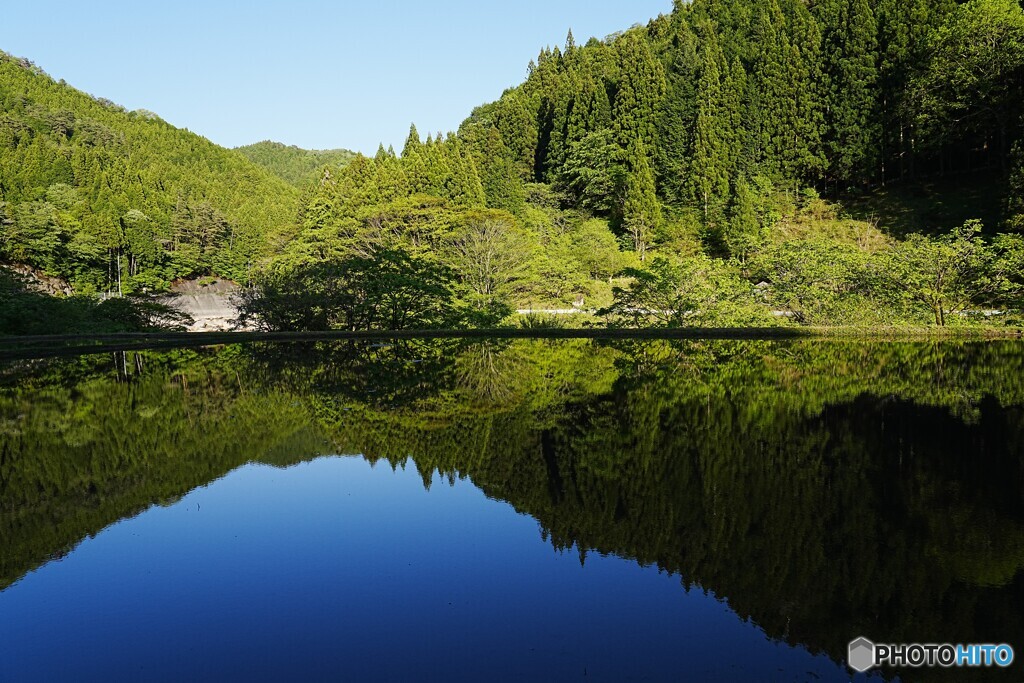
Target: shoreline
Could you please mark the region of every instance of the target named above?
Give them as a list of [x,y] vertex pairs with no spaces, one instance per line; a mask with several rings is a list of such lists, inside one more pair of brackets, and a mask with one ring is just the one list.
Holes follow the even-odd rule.
[[726,340],[771,341],[800,340],[889,342],[1024,340],[1024,329],[1020,328],[835,327],[777,328],[694,328],[665,329],[603,328],[581,328],[527,329],[511,328],[448,330],[326,331],[322,332],[163,332],[78,335],[0,336],[0,360],[8,360],[68,355],[84,355],[117,351],[184,348],[265,342],[290,343],[343,341],[372,341],[454,339],[544,339],[643,340]]

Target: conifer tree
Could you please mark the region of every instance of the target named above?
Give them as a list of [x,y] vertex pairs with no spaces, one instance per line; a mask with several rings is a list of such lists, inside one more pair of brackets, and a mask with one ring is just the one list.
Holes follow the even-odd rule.
[[749,171],[750,160],[745,156],[748,134],[744,118],[747,110],[748,92],[748,79],[745,69],[738,58],[734,58],[727,72],[723,74],[722,91],[722,107],[724,140],[730,177],[734,178],[738,173],[745,173]]
[[1012,168],[1006,202],[1007,227],[1017,232],[1024,233],[1024,139],[1017,141],[1012,154]]
[[457,206],[480,207],[485,206],[485,196],[481,181],[475,165],[457,136],[450,134],[445,144],[445,152],[450,170],[450,177],[446,183],[444,196]]
[[705,222],[710,227],[720,226],[729,197],[730,166],[729,133],[727,129],[730,122],[726,111],[719,65],[724,59],[712,32],[705,41],[702,56],[702,66],[698,89],[698,110],[695,129],[690,178],[692,199],[700,209]]
[[628,161],[630,168],[626,181],[625,196],[622,212],[622,226],[631,239],[634,250],[642,261],[646,260],[647,253],[662,223],[662,209],[656,194],[654,176],[646,151],[640,142],[634,142],[628,150]]
[[498,129],[513,161],[520,178],[525,181],[533,179],[533,172],[537,151],[537,129],[535,113],[531,113],[526,96],[518,89],[507,92],[497,104],[495,115],[495,125]]
[[379,151],[374,163],[377,177],[377,184],[382,202],[390,202],[408,196],[411,192],[404,168],[411,162],[414,155],[408,159],[398,160],[390,148],[382,154]]
[[516,170],[516,165],[496,128],[492,127],[488,132],[478,167],[479,175],[487,207],[497,209],[503,209],[515,214],[520,213],[525,205],[524,189]]
[[956,4],[956,0],[877,0],[874,7],[879,39],[878,97],[881,152],[882,161],[878,173],[883,183],[891,179],[913,177],[917,148],[912,110],[909,104],[909,91],[912,77],[925,66],[930,38]]
[[623,36],[615,43],[618,59],[620,76],[613,108],[613,116],[616,139],[622,149],[627,150],[635,143],[639,143],[646,149],[656,149],[657,113],[666,88],[664,69],[652,52],[649,43],[640,32],[632,31]]
[[796,107],[795,115],[791,122],[789,146],[784,155],[784,162],[788,163],[787,178],[796,180],[798,185],[816,182],[824,172],[826,164],[822,139],[825,124],[821,88],[824,78],[822,64],[820,27],[803,0],[788,0],[787,5],[791,38],[790,43],[791,54],[789,64],[790,88]]
[[824,0],[815,6],[816,15],[823,28],[823,56],[825,60],[826,86],[824,105],[827,116],[827,131],[830,175],[838,182],[847,185],[859,179],[863,182],[870,178],[877,167],[876,159],[880,132],[877,122],[877,99],[876,94],[878,49],[877,40],[878,30],[873,10],[867,0]]
[[422,148],[423,144],[416,128],[415,124],[412,124],[403,149],[402,156],[404,157],[417,152]]
[[756,27],[756,40],[760,49],[755,66],[757,144],[763,168],[773,177],[795,190],[805,182],[812,182],[820,176],[824,166],[821,138],[823,123],[823,113],[818,90],[822,78],[820,63],[821,38],[819,28],[802,0],[784,0],[786,13],[778,0],[768,0],[761,8]]
[[743,262],[756,247],[759,241],[760,223],[757,213],[754,194],[745,177],[741,175],[737,178],[724,241],[731,255]]
[[699,76],[700,61],[696,47],[697,39],[684,16],[672,41],[671,59],[666,70],[667,89],[658,112],[657,135],[659,144],[655,151],[655,166],[662,195],[670,202],[681,202],[688,196],[689,164],[692,149],[696,115],[696,86]]

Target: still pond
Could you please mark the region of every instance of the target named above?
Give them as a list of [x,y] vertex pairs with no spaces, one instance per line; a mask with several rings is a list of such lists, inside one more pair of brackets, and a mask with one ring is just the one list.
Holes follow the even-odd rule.
[[1024,680],[1024,668],[852,672],[846,665],[848,642],[861,635],[882,643],[1010,643],[1024,658],[1024,346],[1018,342],[904,343],[797,341],[406,341],[391,343],[263,344],[6,361],[0,367],[0,681],[734,681]]

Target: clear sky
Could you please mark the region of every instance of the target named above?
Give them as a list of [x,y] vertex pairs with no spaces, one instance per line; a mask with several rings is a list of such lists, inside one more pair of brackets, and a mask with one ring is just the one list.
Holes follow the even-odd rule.
[[528,64],[544,45],[561,45],[570,26],[579,44],[671,11],[672,0],[520,0],[359,1],[295,0],[238,2],[181,0],[164,2],[107,0],[6,3],[0,15],[0,50],[29,59],[53,76],[89,93],[115,101],[130,109],[144,108],[227,147],[271,139],[308,148],[345,147],[373,154],[381,141],[400,150],[412,121],[422,133],[454,130],[475,106],[496,99],[504,89],[525,79]]

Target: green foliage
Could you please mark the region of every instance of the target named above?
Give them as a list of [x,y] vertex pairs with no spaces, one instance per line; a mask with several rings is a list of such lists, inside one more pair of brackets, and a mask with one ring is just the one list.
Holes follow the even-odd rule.
[[525,194],[514,153],[505,144],[497,128],[491,128],[481,154],[478,158],[477,167],[481,169],[481,183],[487,207],[504,210],[514,214],[521,213],[525,204]]
[[830,161],[830,173],[841,185],[872,175],[876,163],[881,132],[877,115],[878,46],[879,32],[874,12],[868,0],[825,0],[813,8],[824,29],[822,54],[826,61],[827,91],[824,96],[828,120],[827,142]]
[[[982,168],[1010,171],[1010,150],[1024,131],[1021,121],[1020,38],[1024,12],[1015,0],[975,0],[957,5],[953,0],[818,0],[769,0],[751,5],[724,0],[677,3],[673,12],[644,30],[635,29],[565,51],[543,50],[524,85],[508,90],[498,102],[478,108],[463,125],[470,147],[484,149],[485,131],[496,125],[508,149],[525,150],[522,171],[533,153],[532,180],[554,182],[571,207],[621,219],[631,170],[630,147],[640,141],[652,164],[655,192],[667,213],[700,212],[706,249],[746,258],[753,246],[737,235],[754,235],[749,196],[742,196],[756,177],[768,179],[779,192],[760,201],[760,227],[771,229],[768,213],[783,214],[807,186],[829,199],[874,188],[893,179],[941,178]],[[983,216],[981,208],[959,219]]]
[[517,226],[514,222],[480,216],[453,235],[448,246],[451,256],[451,263],[475,298],[486,307],[495,301],[507,304],[515,301],[530,278],[530,271],[538,245],[528,232]]
[[[1006,202],[1007,227],[1018,233],[1024,233],[1024,139],[1016,144],[1013,156],[1013,165]],[[0,216],[0,225],[2,225],[2,216]]]
[[429,329],[461,326],[462,313],[456,309],[453,273],[442,266],[398,250],[379,250],[369,257],[354,256],[343,260],[304,265],[291,270],[269,275],[254,288],[239,295],[240,322],[276,331],[378,330]]
[[768,300],[773,308],[784,312],[798,323],[814,325],[843,324],[883,324],[889,322],[898,314],[889,301],[880,301],[875,298],[881,290],[879,275],[869,262],[869,256],[854,247],[823,241],[789,241],[764,250],[749,264],[754,278],[766,284]]
[[962,316],[972,310],[1008,300],[1019,300],[1020,285],[1019,270],[1022,239],[1018,236],[1002,236],[999,252],[981,237],[982,225],[973,220],[951,234],[930,239],[920,235],[912,235],[894,248],[887,261],[887,273],[911,304],[921,308],[934,317],[935,324],[943,326],[954,320],[951,315]]
[[631,240],[632,246],[641,261],[645,261],[647,252],[663,221],[661,207],[655,192],[655,179],[646,152],[641,144],[634,142],[629,151],[629,171],[627,176],[622,211],[622,225]]
[[626,172],[624,165],[625,155],[615,142],[611,130],[589,133],[569,147],[566,160],[556,180],[556,185],[571,197],[575,206],[606,216],[611,214],[619,207],[621,190]]
[[741,176],[736,180],[736,190],[728,222],[725,229],[724,240],[729,252],[743,262],[748,255],[757,250],[763,241],[764,233],[761,218],[758,211],[758,202],[754,191],[750,186],[745,177]]
[[321,178],[325,167],[335,171],[345,166],[355,158],[355,153],[345,149],[325,150],[307,150],[271,141],[263,141],[251,145],[235,148],[252,162],[268,170],[275,176],[284,180],[294,187],[302,189]]
[[152,300],[140,297],[112,298],[101,300],[83,295],[64,298],[53,297],[36,290],[21,277],[0,267],[0,335],[32,335],[137,332],[186,329],[193,321],[189,316],[171,307]]
[[[339,173],[326,177],[311,191],[302,216],[302,230],[271,263],[266,272],[358,256],[368,258],[381,249],[399,249],[431,260],[455,272],[464,303],[473,311],[484,312],[478,319],[496,321],[520,305],[551,304],[561,308],[594,290],[593,279],[609,277],[623,265],[615,238],[606,221],[591,222],[583,233],[579,230],[588,217],[560,210],[561,196],[544,184],[523,185],[515,168],[516,162],[496,126],[479,122],[464,126],[462,134],[420,142],[414,128],[402,159],[382,151],[373,160],[360,156]],[[610,259],[605,264],[594,264],[594,257]],[[599,250],[593,254],[585,253],[587,246]]]
[[1024,91],[1019,75],[1024,66],[1024,11],[1016,0],[971,0],[956,9],[938,31],[929,37],[930,60],[920,79],[913,84],[912,95],[917,111],[917,121],[929,144],[936,145],[968,136],[994,142],[1004,159],[1009,150],[1011,127],[1019,123]]
[[730,124],[729,113],[725,107],[725,96],[719,66],[725,60],[712,33],[703,50],[701,74],[697,89],[698,103],[690,177],[692,201],[701,208],[705,223],[713,230],[721,227],[730,191],[730,184],[732,155],[726,137]]
[[[979,262],[965,271],[961,295],[909,295],[896,274],[928,280],[944,249],[964,238],[939,234],[976,217],[997,225],[987,206],[1002,205],[1006,230],[1024,231],[1024,10],[1016,0],[776,0],[695,0],[675,3],[671,16],[579,46],[570,35],[564,48],[545,48],[531,65],[526,81],[472,112],[456,133],[421,135],[413,125],[400,157],[382,147],[374,157],[312,152],[262,142],[241,151],[304,190],[294,225],[296,191],[240,157],[171,127],[145,111],[130,114],[53,82],[31,67],[4,56],[0,65],[0,259],[23,262],[72,282],[77,291],[143,292],[164,289],[173,279],[214,274],[239,280],[398,250],[451,269],[472,305],[505,310],[522,306],[578,304],[589,297],[607,304],[615,272],[655,257],[722,257],[713,266],[761,287],[760,308],[783,311],[799,324],[881,323],[969,320],[980,306],[1016,310],[1018,274],[1006,269],[1012,239],[978,243]],[[985,192],[945,197],[969,173]],[[891,238],[926,232],[892,248]]]
[[776,325],[775,320],[765,307],[757,305],[753,288],[739,277],[738,273],[719,261],[702,256],[673,260],[662,257],[655,258],[648,268],[626,270],[633,280],[627,288],[614,288],[614,304],[599,313],[612,324],[625,324],[631,327],[680,327],[689,326],[712,327],[745,326],[763,327]]
[[290,234],[298,192],[238,153],[220,148],[192,133],[174,128],[148,112],[130,112],[54,81],[28,63],[0,53],[0,200],[6,204],[0,217],[0,259],[24,263],[69,281],[77,291],[131,292],[164,289],[172,280],[216,272],[220,276],[245,282],[251,267],[267,255],[274,240]]

